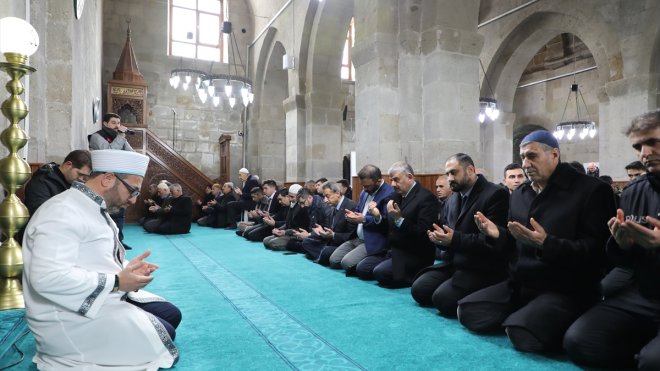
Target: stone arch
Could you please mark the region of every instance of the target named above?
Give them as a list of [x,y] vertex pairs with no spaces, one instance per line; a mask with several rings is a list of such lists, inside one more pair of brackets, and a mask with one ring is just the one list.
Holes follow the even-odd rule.
[[[535,53],[552,38],[562,33],[572,33],[581,39],[590,51],[598,67],[598,78],[602,87],[609,83],[623,78],[623,65],[621,51],[614,35],[602,30],[609,30],[605,22],[593,16],[588,19],[578,12],[574,14],[567,14],[552,12],[537,12],[524,19],[512,29],[510,33],[501,41],[498,48],[488,63],[486,70],[487,76],[500,103],[506,111],[511,111],[516,88],[524,69]],[[487,87],[482,87],[482,94],[486,93]]]
[[283,182],[285,178],[284,168],[286,149],[286,119],[283,104],[288,95],[288,83],[287,72],[281,68],[282,57],[287,53],[281,42],[274,39],[275,30],[267,32],[257,63],[256,87],[258,91],[258,106],[255,110],[248,134],[250,146],[250,156],[255,159],[262,179],[275,179]]
[[309,177],[316,178],[322,176],[332,178],[341,177],[342,145],[342,116],[344,107],[345,93],[342,88],[340,72],[342,55],[345,38],[353,13],[353,1],[327,1],[310,4],[308,15],[314,14],[313,22],[305,22],[309,36],[306,48],[301,49],[301,62],[302,70],[298,71],[300,81],[304,81],[304,87],[305,115],[305,131],[306,164],[304,173]]
[[[511,114],[516,90],[523,72],[535,53],[551,39],[562,33],[570,33],[577,36],[589,50],[596,64],[599,107],[608,101],[606,85],[624,78],[623,57],[617,36],[603,19],[592,12],[588,12],[576,5],[562,12],[541,10],[533,12],[527,16],[516,21],[504,24],[500,33],[506,37],[492,39],[498,43],[487,48],[482,58],[488,79],[503,112],[504,112],[501,129],[484,132],[482,138],[486,143],[487,152],[485,156],[492,159],[489,164],[491,172],[512,160],[497,153],[495,143],[501,143],[504,138],[511,138],[515,116]],[[487,95],[488,87],[482,83],[481,95]],[[492,52],[490,59],[488,51]],[[515,146],[511,150],[516,151]]]

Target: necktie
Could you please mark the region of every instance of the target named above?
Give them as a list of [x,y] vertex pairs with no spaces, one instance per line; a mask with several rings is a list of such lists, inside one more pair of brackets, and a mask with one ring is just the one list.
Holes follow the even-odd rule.
[[465,207],[467,202],[467,197],[468,199],[467,195],[462,195],[461,198],[461,212],[463,211]]

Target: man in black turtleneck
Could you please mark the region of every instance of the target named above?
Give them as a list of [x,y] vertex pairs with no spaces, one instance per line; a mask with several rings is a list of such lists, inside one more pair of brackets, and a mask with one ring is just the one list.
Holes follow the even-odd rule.
[[109,149],[135,151],[126,140],[124,134],[126,132],[127,128],[120,123],[120,116],[115,113],[106,113],[103,118],[102,129],[90,135],[89,144],[90,150]]

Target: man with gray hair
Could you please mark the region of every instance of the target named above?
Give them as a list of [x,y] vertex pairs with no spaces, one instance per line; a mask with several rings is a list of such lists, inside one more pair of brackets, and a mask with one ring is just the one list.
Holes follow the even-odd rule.
[[189,196],[183,195],[183,193],[181,185],[177,183],[170,184],[170,188],[171,197],[167,206],[163,208],[162,221],[154,232],[160,234],[182,234],[189,233],[192,219],[192,200]]
[[[433,264],[435,257],[435,247],[428,238],[427,231],[431,229],[439,211],[439,205],[435,195],[415,181],[414,171],[408,163],[401,161],[393,164],[388,171],[392,186],[396,193],[387,204],[388,238],[389,251],[381,255],[371,255],[360,262],[355,270],[361,279],[375,279],[383,286],[393,288],[410,286],[418,272],[422,269]],[[375,208],[372,215],[377,219],[381,218],[380,212]]]
[[529,352],[555,351],[561,349],[562,339],[570,324],[599,299],[599,284],[605,265],[604,245],[608,237],[607,222],[615,213],[614,195],[610,186],[596,178],[580,174],[569,165],[560,161],[559,143],[549,131],[539,130],[526,135],[519,146],[522,166],[530,181],[524,183],[511,194],[507,227],[498,226],[481,212],[475,214],[475,222],[493,250],[509,253],[509,279],[471,294],[459,301],[458,320],[468,329],[478,332],[494,331],[504,326],[506,333],[516,349]]

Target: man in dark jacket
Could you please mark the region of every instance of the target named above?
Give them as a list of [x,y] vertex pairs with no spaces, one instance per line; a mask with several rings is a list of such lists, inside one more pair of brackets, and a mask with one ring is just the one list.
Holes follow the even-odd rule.
[[567,331],[564,340],[564,346],[573,361],[592,367],[610,367],[625,368],[636,367],[641,370],[660,370],[660,220],[660,141],[660,109],[635,117],[626,133],[639,159],[648,170],[647,174],[639,177],[624,189],[621,199],[621,209],[617,210],[617,215],[609,220],[608,224],[611,235],[607,244],[607,256],[616,266],[608,276],[621,273],[616,269],[622,268],[633,273],[627,276],[628,282],[604,294],[604,299],[579,318]]
[[192,199],[188,196],[183,195],[181,184],[175,183],[170,186],[171,197],[168,204],[163,210],[162,221],[157,228],[156,233],[163,234],[182,234],[189,233],[191,225],[192,215]]
[[579,174],[570,165],[561,163],[558,141],[548,131],[540,130],[528,134],[519,145],[523,168],[530,179],[511,194],[507,228],[499,227],[478,211],[475,218],[479,230],[485,234],[493,249],[501,249],[510,254],[510,279],[478,291],[459,301],[458,320],[468,329],[479,332],[493,331],[503,326],[515,349],[532,352],[560,350],[564,334],[573,321],[599,299],[599,284],[605,265],[605,252],[603,247],[608,237],[607,221],[616,213],[612,188],[596,178]]
[[276,212],[263,215],[263,223],[255,226],[254,228],[247,229],[243,235],[248,240],[256,242],[260,242],[272,234],[272,230],[284,224],[287,219],[288,212],[291,210],[289,206],[290,204],[289,192],[286,188],[275,192],[277,200],[271,203],[278,203],[278,208]]
[[25,187],[25,203],[31,215],[33,215],[37,208],[47,200],[56,195],[68,189],[74,181],[78,181],[85,182],[89,176],[91,171],[91,157],[89,151],[85,150],[74,150],[68,154],[61,165],[50,163],[44,165],[38,170],[35,173]]
[[329,265],[329,257],[335,251],[338,246],[354,237],[357,225],[348,221],[347,222],[345,210],[350,210],[355,207],[355,203],[344,195],[343,195],[340,183],[326,182],[321,186],[325,201],[330,211],[329,218],[329,225],[324,227],[318,224],[312,228],[313,232],[311,237],[304,240],[302,246],[308,256],[323,265]]
[[422,305],[433,305],[445,316],[456,316],[457,301],[473,292],[500,282],[507,278],[507,257],[504,251],[494,250],[487,246],[484,235],[480,233],[473,216],[477,211],[481,212],[497,225],[502,227],[506,225],[509,200],[509,194],[507,190],[486,180],[482,175],[477,175],[473,160],[466,154],[460,153],[450,157],[446,162],[445,169],[451,189],[454,193],[447,200],[445,212],[438,223],[433,225],[433,230],[428,232],[430,240],[443,251],[443,262],[427,268],[416,278],[411,291],[413,298]]
[[[388,240],[389,253],[385,257],[375,256],[369,256],[358,264],[356,272],[361,279],[376,279],[380,285],[391,288],[404,287],[410,286],[418,272],[422,269],[433,264],[435,257],[435,247],[428,238],[427,233],[438,216],[439,206],[435,195],[415,181],[413,169],[408,163],[401,161],[393,164],[388,171],[392,186],[396,193],[387,204]],[[380,214],[374,217],[380,218]]]

